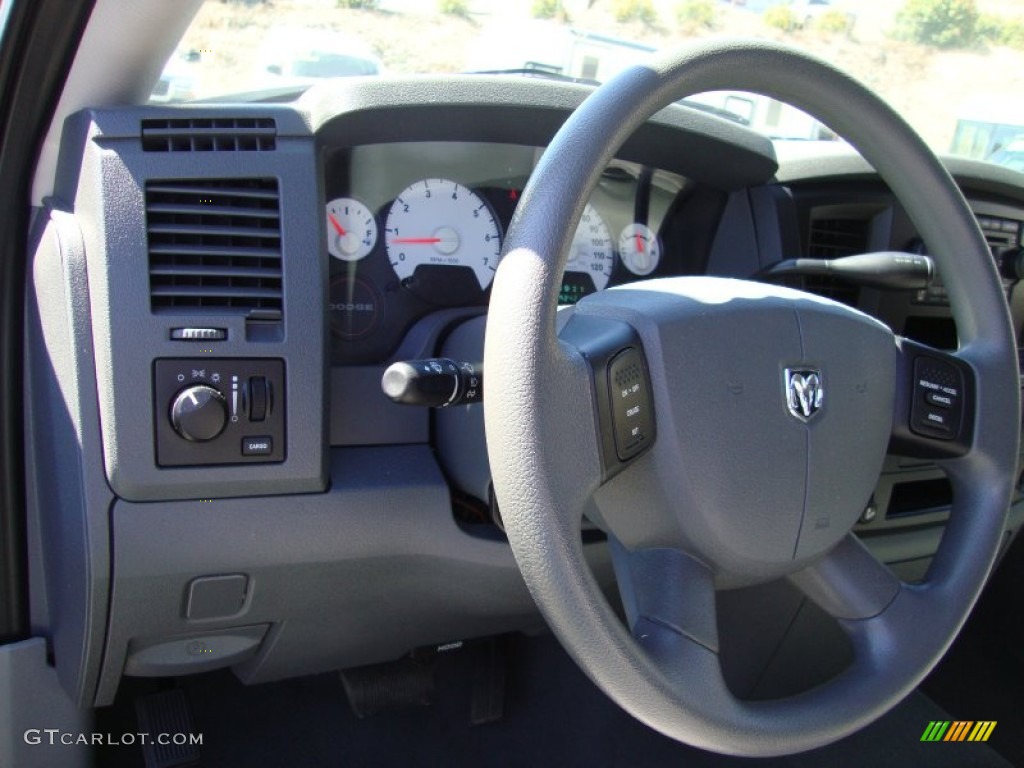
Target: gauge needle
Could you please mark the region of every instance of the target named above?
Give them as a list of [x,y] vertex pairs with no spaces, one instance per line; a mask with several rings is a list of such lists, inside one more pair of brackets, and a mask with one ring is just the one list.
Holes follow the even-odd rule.
[[418,238],[410,237],[403,237],[401,238],[394,238],[390,241],[394,244],[436,244],[442,242],[442,238],[436,237],[422,237]]
[[643,253],[643,238],[638,232],[635,236],[636,249],[638,253]]
[[332,213],[328,213],[329,220],[340,236],[344,236],[347,234],[345,229]]

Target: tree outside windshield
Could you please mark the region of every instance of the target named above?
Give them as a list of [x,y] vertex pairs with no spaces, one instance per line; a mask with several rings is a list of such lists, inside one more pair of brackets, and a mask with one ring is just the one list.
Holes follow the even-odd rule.
[[[518,70],[527,75],[570,78],[600,82],[655,52],[701,38],[728,36],[756,37],[790,43],[834,63],[874,89],[907,118],[936,150],[1019,167],[1024,139],[1024,0],[658,0],[210,0],[203,5],[154,89],[153,102],[181,101],[252,92],[289,93],[335,77],[504,70]],[[706,109],[786,142],[835,139],[824,126],[791,108],[757,96],[732,92],[697,96]]]

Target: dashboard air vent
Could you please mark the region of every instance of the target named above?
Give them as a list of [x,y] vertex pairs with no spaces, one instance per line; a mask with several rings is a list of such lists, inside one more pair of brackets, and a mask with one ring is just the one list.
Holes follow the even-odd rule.
[[819,218],[811,220],[808,242],[808,256],[816,258],[834,258],[863,253],[868,250],[868,220],[856,218]]
[[[868,251],[869,220],[862,218],[840,217],[823,217],[811,219],[808,241],[808,257],[829,259],[864,253]],[[804,290],[856,307],[859,300],[859,290],[857,286],[825,276],[806,276],[800,287]]]
[[148,119],[142,121],[142,150],[149,152],[193,152],[216,151],[242,152],[247,151],[273,151],[276,147],[276,122],[271,118],[176,118],[172,119]]
[[152,310],[239,312],[258,310],[279,316],[282,308],[282,274],[278,185],[276,179],[233,179],[227,180],[152,181],[145,188],[151,302]]

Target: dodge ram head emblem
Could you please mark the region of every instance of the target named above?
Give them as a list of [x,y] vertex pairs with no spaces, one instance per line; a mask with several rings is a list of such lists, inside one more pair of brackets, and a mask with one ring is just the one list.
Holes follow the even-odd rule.
[[792,415],[804,422],[808,421],[819,411],[822,406],[824,394],[820,371],[813,369],[785,369],[785,391],[788,408]]

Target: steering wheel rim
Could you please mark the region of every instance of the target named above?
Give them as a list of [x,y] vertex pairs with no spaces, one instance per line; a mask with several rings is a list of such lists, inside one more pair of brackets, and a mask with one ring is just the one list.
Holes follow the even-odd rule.
[[[951,644],[983,586],[1002,541],[1018,447],[1019,389],[1014,338],[1005,297],[977,223],[951,177],[923,142],[899,116],[863,86],[826,63],[778,44],[742,41],[698,45],[626,71],[594,92],[563,126],[540,161],[519,203],[493,287],[485,343],[487,442],[495,489],[512,549],[528,587],[552,629],[577,663],[609,696],[641,721],[677,740],[716,752],[766,757],[807,750],[842,738],[884,714],[918,684]],[[918,587],[899,583],[849,535],[790,574],[793,582],[840,620],[854,646],[855,662],[834,681],[789,699],[766,702],[739,701],[725,688],[717,662],[712,593],[715,573],[699,556],[653,548],[629,560],[629,547],[617,546],[620,580],[671,579],[687,586],[682,597],[666,584],[653,599],[683,616],[651,622],[634,610],[631,632],[618,618],[587,569],[579,538],[579,519],[607,478],[593,399],[594,375],[585,353],[558,336],[557,295],[573,232],[603,169],[634,130],[660,109],[684,97],[710,90],[746,90],[788,102],[818,118],[842,135],[876,168],[920,230],[946,280],[962,346],[952,357],[973,375],[973,425],[966,454],[942,462],[955,490],[948,529],[925,582]],[[636,490],[645,476],[618,483]],[[630,310],[619,306],[616,317],[630,319]]]

